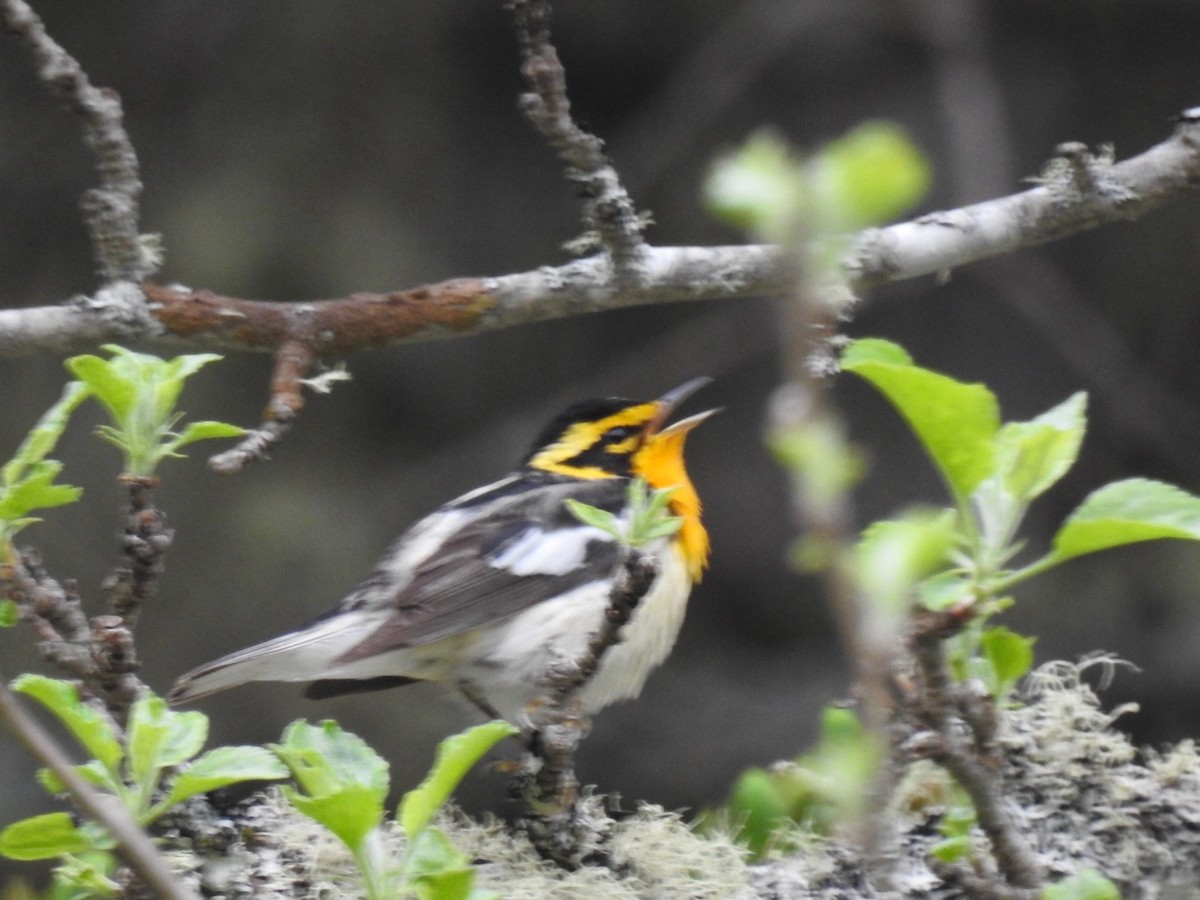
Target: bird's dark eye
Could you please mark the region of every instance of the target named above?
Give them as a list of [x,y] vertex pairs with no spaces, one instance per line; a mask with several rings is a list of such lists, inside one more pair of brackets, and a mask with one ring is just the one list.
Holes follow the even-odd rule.
[[605,432],[605,439],[609,442],[619,442],[629,437],[635,433],[635,429],[629,426],[621,426],[610,429]]

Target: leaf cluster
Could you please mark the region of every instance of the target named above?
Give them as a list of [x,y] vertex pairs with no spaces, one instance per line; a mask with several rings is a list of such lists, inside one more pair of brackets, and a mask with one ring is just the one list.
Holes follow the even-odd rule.
[[640,548],[656,540],[672,536],[682,527],[683,519],[671,513],[670,500],[676,488],[670,487],[651,490],[643,478],[635,478],[630,481],[627,492],[627,505],[620,514],[597,508],[570,498],[563,501],[567,509],[582,523],[602,530],[626,547]]
[[102,348],[111,354],[110,360],[89,354],[68,359],[65,366],[89,389],[108,412],[111,424],[98,427],[98,435],[122,450],[124,472],[134,477],[152,477],[158,465],[164,458],[181,456],[180,448],[205,439],[236,437],[246,433],[242,427],[214,421],[191,422],[178,433],[174,430],[183,416],[175,408],[186,379],[208,364],[221,358],[215,354],[187,354],[168,360],[109,344]]
[[443,832],[429,824],[470,768],[500,740],[517,732],[515,727],[498,719],[445,739],[439,746],[435,762],[424,782],[403,797],[396,816],[409,842],[402,860],[389,859],[383,848],[382,830],[389,779],[387,763],[358,737],[343,731],[335,722],[325,721],[314,726],[300,720],[287,727],[281,743],[271,748],[291,771],[298,788],[284,787],[285,795],[298,810],[329,829],[349,849],[364,880],[367,897],[377,900],[415,895],[423,900],[482,900],[493,895],[475,888],[471,859],[456,849]]
[[[41,704],[59,721],[91,758],[74,768],[77,774],[100,792],[117,798],[144,828],[191,797],[242,781],[273,780],[288,777],[288,770],[270,751],[254,746],[225,746],[200,754],[208,735],[208,718],[201,713],[169,711],[163,698],[147,694],[132,705],[126,733],[122,736],[109,718],[82,700],[73,682],[29,674],[16,678],[11,687]],[[95,892],[105,883],[100,874],[113,868],[109,854],[115,842],[98,823],[79,823],[67,812],[54,812],[17,821],[0,831],[0,855],[19,860],[62,859],[55,876],[60,883]],[[61,794],[65,788],[51,770],[39,770],[39,783],[51,794]]]
[[76,502],[82,494],[82,488],[54,483],[62,469],[62,462],[46,458],[61,437],[71,413],[90,393],[81,382],[70,382],[65,387],[59,400],[45,412],[25,438],[13,456],[0,470],[0,562],[12,562],[12,538],[26,526],[40,521],[32,512]]
[[[904,349],[886,340],[860,339],[846,346],[840,365],[876,387],[907,422],[943,478],[955,506],[925,523],[879,524],[868,529],[861,546],[866,593],[874,604],[907,604],[908,599],[896,595],[914,590],[925,609],[969,612],[969,626],[949,646],[950,664],[959,679],[978,678],[1001,700],[1033,664],[1032,640],[1002,628],[986,628],[987,620],[1013,603],[1008,591],[1025,580],[1075,557],[1127,544],[1159,538],[1200,539],[1200,499],[1169,484],[1137,478],[1112,483],[1093,492],[1066,519],[1055,534],[1050,550],[1029,564],[1016,566],[1012,562],[1024,546],[1017,532],[1031,504],[1059,481],[1075,463],[1086,431],[1086,396],[1080,392],[1028,421],[1001,422],[997,397],[984,385],[963,382],[916,365]],[[926,572],[891,580],[871,577],[871,560],[877,557],[878,530],[904,527],[924,533],[927,547],[942,547],[945,558]]]

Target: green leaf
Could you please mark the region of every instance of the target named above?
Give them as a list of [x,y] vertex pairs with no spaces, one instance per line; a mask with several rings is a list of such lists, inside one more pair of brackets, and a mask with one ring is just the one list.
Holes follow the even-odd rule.
[[[121,794],[124,790],[124,786],[99,760],[91,760],[74,767],[74,771],[84,780],[92,785],[114,794]],[[64,793],[66,789],[64,785],[53,771],[47,768],[40,768],[36,774],[37,780],[49,794],[56,795]]]
[[745,770],[738,777],[733,787],[729,806],[740,825],[737,838],[746,844],[754,856],[759,856],[767,849],[780,826],[788,821],[792,798],[784,795],[776,778],[765,770],[757,767]]
[[265,748],[254,746],[226,746],[213,749],[199,757],[185,770],[176,777],[171,787],[164,809],[168,809],[193,796],[209,792],[228,785],[245,781],[274,780],[287,778],[291,772],[275,755]]
[[73,486],[52,484],[62,468],[62,463],[52,460],[40,460],[31,464],[18,481],[0,489],[0,519],[15,520],[33,510],[59,506],[75,502],[82,493],[82,489]]
[[920,201],[930,187],[931,171],[928,161],[901,129],[890,122],[877,121],[861,124],[842,137],[825,145],[811,160],[808,170],[810,201],[816,223],[814,230],[818,235],[838,231],[856,230],[894,218]]
[[909,424],[941,472],[955,497],[962,502],[994,469],[996,435],[999,429],[999,409],[995,396],[984,385],[962,383],[947,376],[915,366],[906,352],[894,343],[878,339],[859,339],[848,345],[841,358],[841,368],[863,377],[883,393]]
[[[94,900],[98,898],[118,897],[124,895],[121,884],[112,879],[118,867],[118,860],[114,854],[104,851],[89,851],[78,855],[67,856],[53,869],[54,881],[47,900]],[[89,822],[81,830],[89,828]]]
[[1086,393],[1078,392],[1062,403],[1030,421],[1008,423],[1001,429],[997,439],[998,467],[1004,486],[1017,498],[1027,501],[1037,497],[1059,480],[1076,461],[1086,428]]
[[83,382],[106,408],[115,419],[122,420],[128,417],[133,410],[137,401],[137,385],[110,362],[93,355],[83,355],[67,359],[64,364],[69,371]]
[[176,439],[171,442],[171,451],[201,440],[240,437],[246,433],[246,429],[240,426],[217,421],[201,421],[188,424]]
[[76,687],[72,682],[26,673],[12,682],[12,689],[38,701],[55,715],[87,751],[111,772],[116,773],[124,753],[110,723],[97,711],[80,700]]
[[146,788],[156,786],[158,774],[162,769],[181,764],[197,754],[207,739],[208,719],[204,714],[196,711],[178,712],[169,709],[165,701],[159,696],[146,696],[135,702],[130,712],[128,735],[129,761],[131,773],[136,782]]
[[281,745],[271,745],[271,750],[286,764],[305,794],[286,788],[285,793],[296,808],[325,826],[353,850],[359,848],[365,836],[380,824],[389,781],[387,763],[358,737],[342,730],[335,722],[327,720],[315,726],[298,719],[286,728]]
[[71,815],[65,812],[54,812],[17,821],[0,831],[0,855],[13,859],[27,861],[51,859],[67,854],[79,853],[97,848],[95,835],[76,826]]
[[369,833],[379,826],[383,818],[383,800],[375,790],[364,785],[346,784],[337,789],[315,796],[305,795],[285,785],[283,791],[288,800],[296,809],[319,823],[340,839],[352,851],[357,850]]
[[379,795],[381,802],[389,787],[388,763],[360,738],[343,730],[335,721],[325,720],[315,726],[299,719],[286,728],[281,745],[272,745],[271,749],[291,768],[301,787],[309,794],[318,795],[330,792],[346,785],[358,785],[367,787]]
[[806,185],[800,162],[794,157],[786,140],[776,133],[764,128],[750,136],[740,148],[718,159],[713,165],[704,183],[705,200],[712,214],[740,229],[777,242],[789,239],[802,209]]
[[426,828],[419,832],[411,841],[404,860],[404,876],[408,884],[416,890],[421,900],[467,900],[471,897],[475,874],[470,858],[456,848],[445,834],[435,828]]
[[1023,636],[1001,626],[985,629],[981,637],[981,648],[995,678],[995,682],[988,685],[994,697],[998,699],[1003,698],[1016,683],[1032,669],[1034,659],[1033,648],[1036,639]]
[[47,410],[26,437],[12,458],[0,472],[0,482],[10,484],[18,480],[25,468],[42,460],[53,449],[64,430],[71,413],[89,394],[89,390],[83,383],[75,381],[66,385],[59,400]]
[[899,613],[907,610],[916,585],[931,574],[946,566],[948,557],[957,540],[956,515],[952,509],[935,511],[927,510],[910,512],[904,519],[877,522],[868,527],[856,547],[856,572],[863,591],[882,612]]
[[970,600],[973,595],[972,583],[959,572],[949,571],[932,576],[919,584],[919,595],[922,606],[931,611],[943,611]]
[[406,793],[399,807],[398,816],[406,835],[411,839],[424,829],[432,817],[451,795],[467,772],[477,763],[479,759],[501,740],[518,732],[517,728],[506,721],[494,720],[443,740],[438,747],[434,764],[423,782],[416,788]]
[[1096,551],[1143,541],[1169,538],[1195,540],[1200,539],[1200,499],[1172,485],[1152,480],[1135,478],[1109,484],[1092,493],[1068,518],[1054,538],[1052,557],[1059,562]]
[[12,627],[20,621],[20,609],[14,602],[8,599],[0,599],[0,628]]
[[1089,868],[1083,868],[1074,874],[1044,888],[1040,895],[1040,900],[1120,900],[1120,892],[1114,884],[1098,872]]
[[570,513],[584,524],[598,528],[617,537],[620,537],[620,526],[616,516],[612,513],[583,503],[572,498],[567,498],[563,501]]
[[957,836],[940,840],[931,847],[929,851],[935,858],[945,863],[954,863],[967,858],[970,854],[972,847],[970,838],[966,836]]

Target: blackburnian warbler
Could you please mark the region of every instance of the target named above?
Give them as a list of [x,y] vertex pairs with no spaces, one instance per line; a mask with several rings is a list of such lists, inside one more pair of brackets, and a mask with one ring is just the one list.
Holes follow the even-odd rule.
[[641,478],[652,489],[673,488],[668,508],[683,521],[677,532],[639,548],[657,559],[658,576],[580,696],[587,713],[638,694],[651,671],[666,659],[682,624],[688,595],[708,563],[709,539],[700,519],[701,503],[683,465],[686,435],[715,409],[666,425],[671,413],[708,379],[690,381],[653,401],[593,400],[576,404],[551,421],[522,465],[510,475],[457,498],[416,523],[389,550],[363,582],[332,611],[301,628],[203,665],[180,678],[167,697],[173,703],[189,701],[251,681],[310,681],[307,696],[320,698],[420,681],[438,682],[458,689],[480,708],[520,724],[527,705],[544,693],[548,667],[557,660],[578,658],[601,623],[624,552],[618,536],[575,517],[563,501],[573,499],[628,520],[631,480]]

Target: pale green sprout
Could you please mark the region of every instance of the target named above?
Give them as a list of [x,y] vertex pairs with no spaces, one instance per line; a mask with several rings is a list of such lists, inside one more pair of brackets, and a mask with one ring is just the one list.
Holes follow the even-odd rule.
[[98,426],[97,434],[121,449],[125,474],[136,477],[152,477],[159,463],[167,457],[181,457],[180,448],[201,440],[242,436],[246,430],[236,425],[213,421],[191,422],[180,431],[174,430],[184,416],[175,408],[186,379],[208,364],[222,358],[215,354],[189,354],[167,360],[109,344],[101,348],[112,354],[111,360],[88,354],[66,360],[66,367],[88,387],[109,414],[110,424]]
[[670,500],[676,488],[672,487],[650,490],[644,479],[636,478],[630,481],[627,491],[627,519],[619,514],[600,509],[570,498],[563,501],[567,508],[580,522],[606,532],[623,545],[634,548],[642,547],[658,539],[672,536],[682,527],[683,519],[670,513]]

